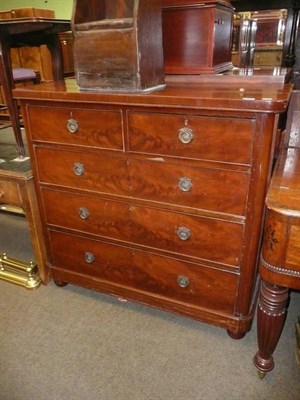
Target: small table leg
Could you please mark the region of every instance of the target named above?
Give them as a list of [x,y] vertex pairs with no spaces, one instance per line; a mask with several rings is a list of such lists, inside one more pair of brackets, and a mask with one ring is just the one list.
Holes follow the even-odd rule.
[[12,74],[12,70],[10,58],[10,51],[9,38],[6,36],[0,36],[0,83],[2,86],[7,106],[9,113],[12,126],[14,133],[17,146],[18,155],[21,157],[25,156],[25,149],[22,137],[17,102],[12,96],[12,90],[14,87],[14,83]]
[[261,283],[259,303],[258,306],[257,325],[258,345],[259,349],[254,358],[254,363],[258,370],[259,376],[262,378],[270,371],[274,368],[274,363],[272,355],[278,343],[284,324],[286,315],[288,299],[289,299],[289,289],[284,287],[273,285],[263,280]]

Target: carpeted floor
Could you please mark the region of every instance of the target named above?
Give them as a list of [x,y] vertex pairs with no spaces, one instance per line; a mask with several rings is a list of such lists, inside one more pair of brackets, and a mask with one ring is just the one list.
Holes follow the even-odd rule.
[[[251,360],[257,350],[256,323],[244,339],[235,341],[229,337],[225,330],[131,302],[123,303],[112,297],[70,285],[60,289],[52,283],[31,291],[0,280],[0,400],[7,400],[220,400],[300,400],[300,369],[297,364],[295,353],[295,324],[300,311],[300,293],[292,292],[286,324],[274,356],[276,364],[275,369],[261,381]],[[0,214],[0,251],[6,250],[10,255],[26,261],[33,260],[26,219],[19,216]]]
[[[130,302],[122,302],[112,297],[70,285],[60,289],[52,283],[31,291],[0,280],[0,400],[271,400],[300,400],[300,369],[297,364],[295,353],[295,324],[300,311],[300,293],[292,292],[286,324],[274,356],[276,367],[263,380],[259,379],[252,360],[257,350],[256,320],[251,331],[241,340],[230,339],[225,330],[155,309]],[[29,261],[33,258],[27,223],[24,217],[0,213],[0,252],[7,251],[10,256]]]

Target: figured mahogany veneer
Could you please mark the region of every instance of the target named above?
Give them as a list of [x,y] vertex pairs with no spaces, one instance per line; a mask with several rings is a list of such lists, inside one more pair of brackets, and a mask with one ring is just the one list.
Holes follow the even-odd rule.
[[279,114],[285,110],[291,89],[289,85],[276,84],[260,85],[243,83],[243,90],[237,83],[220,82],[168,82],[165,90],[144,94],[80,92],[73,79],[51,84],[15,89],[15,95],[21,102],[48,251],[47,262],[54,280],[59,284],[72,283],[168,310],[225,328],[233,338],[240,338],[251,328],[256,296],[256,270],[266,189],[270,174]]

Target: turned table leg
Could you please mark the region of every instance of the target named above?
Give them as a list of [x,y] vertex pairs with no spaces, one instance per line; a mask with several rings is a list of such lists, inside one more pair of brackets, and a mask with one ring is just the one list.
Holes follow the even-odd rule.
[[273,285],[265,281],[262,281],[260,291],[260,295],[258,307],[257,324],[258,345],[259,349],[254,358],[254,363],[258,370],[259,375],[262,379],[267,372],[271,371],[274,367],[274,363],[272,355],[277,345],[284,325],[286,315],[288,299],[289,299],[289,289],[284,287]]
[[8,110],[11,123],[15,137],[16,142],[17,146],[18,156],[22,158],[25,156],[25,149],[21,131],[17,101],[13,98],[12,93],[12,89],[14,88],[14,84],[12,72],[12,68],[10,58],[10,46],[9,37],[5,35],[0,35],[0,84],[2,87]]

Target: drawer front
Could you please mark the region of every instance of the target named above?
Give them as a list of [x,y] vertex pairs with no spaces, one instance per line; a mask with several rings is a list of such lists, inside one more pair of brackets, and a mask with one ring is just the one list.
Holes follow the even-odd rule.
[[255,120],[245,119],[202,117],[165,114],[154,114],[128,113],[129,142],[128,146],[130,151],[182,157],[243,164],[247,165],[251,164],[252,143],[255,124]]
[[123,138],[122,115],[121,111],[86,109],[45,107],[39,106],[30,106],[27,111],[31,134],[33,141],[39,141],[55,143],[76,145],[121,150],[123,147]]
[[249,183],[249,175],[245,173],[218,169],[208,169],[158,161],[135,160],[104,155],[62,151],[48,149],[36,148],[36,154],[40,181],[67,187],[89,190],[116,195],[121,195],[165,203],[239,215],[244,215]]
[[54,266],[63,269],[95,279],[142,292],[163,296],[182,302],[225,312],[232,313],[234,308],[237,280],[237,275],[170,258],[150,253],[71,235],[67,235],[60,232],[50,231],[50,238],[53,251]]
[[71,188],[98,192],[102,192],[117,195],[128,195],[129,182],[128,173],[128,167],[125,159],[106,155],[101,155],[94,153],[64,151],[55,149],[36,148],[35,152],[37,160],[39,179],[41,183],[48,183]]
[[174,204],[224,213],[239,215],[244,215],[245,211],[249,182],[249,175],[245,173],[233,171],[186,166],[178,163],[166,163],[162,160],[154,161],[145,161],[129,160],[130,171],[132,184],[130,193],[133,197]]
[[63,227],[108,238],[179,254],[231,265],[238,267],[240,263],[243,231],[243,225],[208,218],[194,217],[189,215],[174,213],[146,207],[138,206],[123,202],[108,201],[103,199],[50,190],[43,190],[43,194],[47,223],[59,227]]
[[22,205],[22,200],[18,184],[13,182],[7,181],[1,179],[0,184],[0,204],[2,204]]

